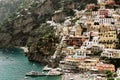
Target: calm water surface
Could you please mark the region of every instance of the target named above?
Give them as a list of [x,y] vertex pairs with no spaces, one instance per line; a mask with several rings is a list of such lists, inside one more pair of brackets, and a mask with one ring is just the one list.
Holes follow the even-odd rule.
[[60,76],[54,77],[56,76],[48,77],[49,76],[41,77],[28,77],[28,79],[24,79],[26,73],[32,70],[38,71],[42,72],[42,68],[45,66],[39,63],[31,62],[28,61],[27,57],[25,57],[23,51],[20,49],[0,49],[0,80],[60,80]]

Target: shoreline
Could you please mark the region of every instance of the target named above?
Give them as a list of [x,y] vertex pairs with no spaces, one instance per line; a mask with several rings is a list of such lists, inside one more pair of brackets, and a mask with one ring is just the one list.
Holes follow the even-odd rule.
[[28,47],[26,47],[22,46],[24,47],[20,47],[18,48],[22,49],[26,57],[28,55],[29,51]]
[[23,50],[25,54],[29,52],[28,47],[21,47],[19,48]]
[[61,76],[61,80],[107,80],[107,78],[103,77],[96,77],[96,76],[91,74],[87,74],[75,73],[66,73]]

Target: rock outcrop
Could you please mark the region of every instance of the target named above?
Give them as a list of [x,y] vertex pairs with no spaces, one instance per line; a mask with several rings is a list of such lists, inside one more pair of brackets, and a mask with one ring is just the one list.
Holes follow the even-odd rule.
[[[23,46],[27,46],[29,47],[29,51],[28,56],[29,60],[33,60],[41,62],[49,63],[49,61],[54,52],[56,48],[56,43],[60,42],[59,41],[57,37],[55,35],[53,27],[51,27],[47,24],[44,23],[51,18],[56,10],[59,10],[61,7],[63,10],[62,14],[63,12],[62,18],[66,16],[66,15],[69,16],[73,15],[71,13],[72,9],[77,8],[82,8],[80,7],[82,3],[91,3],[91,1],[93,2],[93,0],[88,0],[87,1],[83,0],[44,0],[44,2],[43,3],[39,5],[39,3],[35,8],[35,4],[33,8],[24,9],[18,13],[19,13],[15,18],[11,20],[7,20],[5,21],[0,29],[0,46],[3,47],[8,47]],[[60,21],[59,18],[60,19],[59,15],[57,15],[58,17],[57,21],[59,22]],[[63,4],[64,2],[64,6]]]

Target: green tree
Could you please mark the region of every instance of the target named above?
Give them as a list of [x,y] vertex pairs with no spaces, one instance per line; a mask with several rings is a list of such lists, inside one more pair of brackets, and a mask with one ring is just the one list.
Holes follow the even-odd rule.
[[106,80],[114,80],[113,75],[114,74],[110,71],[108,69],[105,73],[108,79]]

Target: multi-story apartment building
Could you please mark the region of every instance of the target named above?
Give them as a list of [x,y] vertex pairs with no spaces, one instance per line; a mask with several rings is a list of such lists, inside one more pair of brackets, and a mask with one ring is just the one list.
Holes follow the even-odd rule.
[[91,53],[91,51],[84,49],[76,49],[75,54],[72,56],[75,58],[86,58],[88,54],[89,56]]
[[104,44],[105,48],[109,48],[113,49],[116,48],[116,44],[118,43],[117,35],[116,31],[110,31],[106,32],[101,32],[99,35],[99,39],[100,37],[99,42],[99,43]]
[[120,58],[120,50],[114,49],[104,49],[102,53],[101,52],[101,57],[116,58]]

